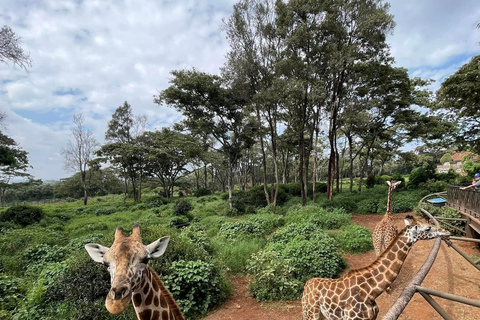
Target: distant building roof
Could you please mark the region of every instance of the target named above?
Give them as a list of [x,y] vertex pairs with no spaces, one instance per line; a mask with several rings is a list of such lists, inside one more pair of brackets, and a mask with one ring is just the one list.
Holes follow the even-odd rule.
[[457,162],[462,161],[463,156],[470,154],[470,152],[459,152],[461,153],[456,153],[452,155],[452,158],[454,162]]

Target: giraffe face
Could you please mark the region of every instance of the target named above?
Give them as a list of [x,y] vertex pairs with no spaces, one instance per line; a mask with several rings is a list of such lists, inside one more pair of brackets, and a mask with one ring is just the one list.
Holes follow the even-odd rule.
[[124,237],[121,227],[117,228],[114,242],[110,248],[104,247],[98,244],[89,243],[85,246],[86,250],[94,261],[104,264],[107,267],[111,277],[111,288],[106,299],[106,307],[109,312],[113,314],[121,314],[131,301],[132,293],[140,284],[144,272],[147,267],[148,260],[163,255],[169,241],[169,237],[163,237],[146,246],[142,242],[139,227],[135,226],[130,237]]
[[428,240],[440,237],[443,238],[448,238],[451,233],[439,227],[434,226],[427,224],[420,223],[416,222],[418,223],[408,225],[406,231],[408,235],[409,240],[414,243],[419,240]]

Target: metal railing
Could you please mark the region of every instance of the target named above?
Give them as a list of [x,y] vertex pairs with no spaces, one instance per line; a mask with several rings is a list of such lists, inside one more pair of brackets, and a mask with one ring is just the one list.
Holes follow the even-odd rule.
[[[427,288],[420,286],[430,270],[435,260],[439,250],[442,239],[436,238],[429,255],[420,269],[404,290],[395,303],[381,320],[396,320],[403,311],[414,295],[415,293],[419,293],[445,320],[453,320],[450,316],[431,296],[435,296],[480,308],[480,301],[467,298]],[[477,269],[480,271],[480,260],[473,261],[453,244],[450,240],[470,241],[480,243],[480,239],[476,239],[461,237],[451,237],[445,240],[446,244],[452,248]],[[469,219],[456,219],[452,218],[446,219],[440,219],[433,216],[426,210],[422,208],[421,210],[430,220],[435,226],[440,226],[438,219],[443,223],[453,227],[445,221],[454,220],[458,220],[466,222],[468,227]],[[433,197],[443,197],[447,196],[447,203],[448,199],[447,192],[442,192],[429,195],[423,198],[419,201],[419,205],[428,198]],[[472,204],[472,202],[468,202],[469,197],[464,197],[463,200],[467,200],[462,204]],[[461,191],[456,189],[455,193],[450,193],[451,197]],[[467,190],[461,190],[462,192]]]

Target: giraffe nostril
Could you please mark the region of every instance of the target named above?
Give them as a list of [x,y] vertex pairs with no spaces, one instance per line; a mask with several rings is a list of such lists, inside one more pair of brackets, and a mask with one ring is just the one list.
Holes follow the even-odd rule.
[[113,296],[115,300],[119,300],[125,297],[125,296],[128,292],[128,288],[126,287],[122,287],[120,288],[112,288],[112,290]]

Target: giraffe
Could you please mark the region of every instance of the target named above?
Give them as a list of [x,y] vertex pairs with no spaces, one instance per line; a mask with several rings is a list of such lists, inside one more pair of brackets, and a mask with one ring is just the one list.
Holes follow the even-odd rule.
[[411,248],[416,241],[432,239],[437,237],[448,238],[449,232],[437,227],[417,222],[412,216],[407,216],[405,220],[406,227],[374,262],[367,267],[356,270],[351,270],[339,279],[331,279],[315,278],[311,279],[305,284],[302,301],[303,320],[375,320],[379,311],[375,300],[396,278]]
[[111,288],[106,298],[106,309],[113,314],[121,314],[132,300],[138,320],[185,320],[178,306],[168,290],[153,269],[147,265],[148,260],[162,256],[169,242],[169,237],[163,237],[146,246],[142,244],[139,225],[135,225],[130,236],[126,238],[121,227],[117,227],[113,244],[110,248],[94,243],[85,244],[85,248],[90,256],[94,261],[107,266],[111,277]]
[[377,224],[372,235],[373,244],[375,253],[377,257],[380,255],[397,235],[398,234],[398,230],[392,217],[392,193],[402,181],[398,181],[392,180],[386,182],[389,186],[388,190],[387,205],[387,209],[385,214],[381,221]]

